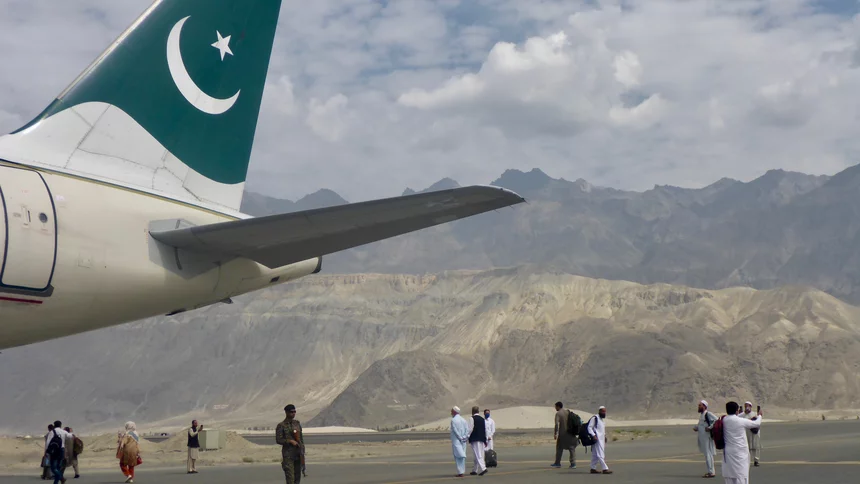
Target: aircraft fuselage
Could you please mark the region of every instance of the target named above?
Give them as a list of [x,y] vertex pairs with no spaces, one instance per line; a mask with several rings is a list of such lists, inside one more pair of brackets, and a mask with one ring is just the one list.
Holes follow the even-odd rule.
[[239,258],[214,263],[160,244],[148,235],[154,223],[203,225],[233,220],[230,216],[139,191],[50,172],[0,165],[0,189],[3,203],[0,207],[0,349],[23,345],[155,316],[202,307],[274,284],[286,282],[319,271],[320,259],[316,258],[272,270],[250,260]]

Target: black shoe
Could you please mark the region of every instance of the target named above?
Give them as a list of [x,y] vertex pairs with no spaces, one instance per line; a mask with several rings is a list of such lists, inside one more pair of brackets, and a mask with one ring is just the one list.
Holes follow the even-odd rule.
[[755,461],[754,464],[755,467],[759,467],[759,465],[760,465],[758,461]]
[[81,477],[80,475],[76,475],[75,474],[74,479],[77,479]]
[[487,474],[488,471],[486,469],[477,475],[482,476],[486,474]]
[[471,472],[470,471],[470,475],[477,475],[477,472],[473,472],[475,471]]

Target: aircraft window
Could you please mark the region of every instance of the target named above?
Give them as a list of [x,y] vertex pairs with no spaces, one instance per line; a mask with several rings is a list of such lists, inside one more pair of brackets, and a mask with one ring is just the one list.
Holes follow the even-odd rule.
[[44,213],[40,213],[39,216],[39,220],[43,223],[47,223],[48,221],[48,216]]

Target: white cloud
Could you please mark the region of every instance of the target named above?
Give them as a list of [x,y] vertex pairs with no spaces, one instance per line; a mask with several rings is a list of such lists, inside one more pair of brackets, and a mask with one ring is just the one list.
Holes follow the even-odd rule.
[[631,108],[626,108],[622,106],[613,106],[609,111],[609,116],[610,120],[620,126],[626,126],[641,129],[647,128],[658,122],[667,108],[667,104],[658,93],[649,97],[641,103]]
[[627,88],[632,88],[640,84],[642,75],[642,66],[637,55],[629,51],[625,51],[616,55],[614,61],[615,75],[615,79],[620,83]]
[[313,131],[317,135],[330,142],[335,142],[341,139],[347,127],[347,112],[349,101],[345,95],[339,93],[324,102],[321,102],[315,98],[311,99],[309,105],[306,123]]
[[293,84],[288,75],[282,75],[273,81],[269,80],[267,83],[265,93],[266,102],[261,109],[273,108],[278,112],[284,115],[290,116],[297,113],[298,108],[295,98]]
[[445,106],[474,99],[484,90],[485,86],[484,82],[477,76],[473,74],[467,74],[462,76],[450,79],[442,87],[428,92],[422,89],[413,89],[399,97],[399,102],[405,106],[409,106],[424,109]]

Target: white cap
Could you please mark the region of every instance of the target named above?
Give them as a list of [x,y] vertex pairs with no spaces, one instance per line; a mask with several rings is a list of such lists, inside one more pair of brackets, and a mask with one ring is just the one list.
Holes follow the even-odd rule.
[[707,401],[705,400],[701,400],[700,402],[704,407],[708,408],[709,406]]
[[461,412],[460,408],[458,406],[454,406],[452,409],[455,413],[460,414]]
[[598,410],[604,410],[607,408],[604,406],[600,406]]
[[748,406],[752,407],[752,403],[748,401],[747,401],[743,404],[746,405],[750,405]]

